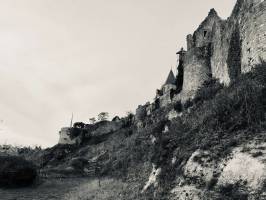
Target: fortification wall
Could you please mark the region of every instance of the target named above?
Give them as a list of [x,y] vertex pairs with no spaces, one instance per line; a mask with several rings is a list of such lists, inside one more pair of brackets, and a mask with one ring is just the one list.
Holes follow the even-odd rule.
[[[230,82],[235,79],[242,73],[248,72],[263,60],[266,61],[266,0],[238,0],[230,17],[226,20],[221,20],[214,9],[211,10],[205,20],[200,25],[193,35],[187,35],[187,48],[188,52],[186,53],[184,66],[184,77],[183,88],[180,95],[175,96],[176,100],[180,99],[184,101],[194,96],[198,88],[201,87],[204,82],[210,78],[210,75],[226,85],[229,85]],[[201,47],[206,47],[209,51],[207,55]]]
[[257,64],[261,62],[261,60],[266,60],[266,0],[246,0],[241,12],[238,17],[240,24],[240,31],[242,43],[241,66],[241,72],[245,73],[250,71]]
[[71,128],[67,127],[63,127],[59,132],[59,140],[58,144],[71,144],[69,145],[80,144],[81,142],[81,137],[77,137],[71,138]]
[[226,84],[227,86],[230,82],[229,71],[227,63],[228,52],[229,46],[229,39],[231,35],[231,28],[228,29],[227,25],[225,21],[221,21],[219,22],[214,24],[212,32],[212,43],[211,50],[212,48],[211,57],[211,67],[212,77],[217,79],[222,83]]
[[185,59],[184,66],[184,80],[182,94],[183,95],[187,96],[188,93],[191,99],[195,94],[199,87],[201,87],[205,81],[209,80],[211,76],[210,77],[211,72],[209,58],[208,52],[208,48],[207,47],[204,47],[200,48],[194,48],[187,52]]
[[248,72],[262,60],[266,60],[266,25],[265,21],[266,17],[266,0],[238,0],[232,13],[228,20],[223,22],[216,22],[213,27],[211,65],[212,73],[213,77],[218,79],[227,85],[241,73],[245,73]]
[[212,32],[213,26],[215,23],[219,23],[221,20],[221,18],[219,17],[214,9],[211,9],[208,15],[205,20],[201,23],[197,30],[194,32],[193,37],[194,42],[191,45],[190,36],[190,35],[187,36],[188,46],[192,46],[194,43],[194,47],[199,47],[208,46],[209,44],[212,40]]

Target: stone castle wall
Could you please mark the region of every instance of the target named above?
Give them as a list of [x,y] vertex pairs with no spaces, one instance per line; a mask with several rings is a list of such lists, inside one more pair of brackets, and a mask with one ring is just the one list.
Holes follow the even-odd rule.
[[230,17],[226,20],[222,20],[218,15],[214,9],[211,9],[208,15],[193,34],[189,34],[186,39],[187,41],[187,51],[179,58],[182,60],[183,76],[183,80],[182,89],[178,90],[173,97],[171,95],[164,91],[165,95],[157,99],[160,103],[160,107],[163,107],[173,102],[179,101],[184,102],[195,97],[197,91],[204,83],[212,78],[219,80],[223,84],[228,85],[242,73],[248,72],[255,66],[261,62],[266,60],[266,0],[238,0]]
[[209,59],[208,52],[208,48],[206,47],[203,47],[199,48],[194,48],[187,52],[186,55],[184,66],[184,79],[182,93],[184,95],[191,94],[187,96],[189,97],[194,95],[199,87],[206,81],[210,79],[210,75],[211,73]]
[[67,127],[63,127],[59,132],[59,140],[58,144],[68,144],[72,145],[81,143],[82,138],[80,136],[72,138],[71,137],[71,128]]
[[241,66],[241,72],[247,72],[251,70],[255,65],[261,62],[261,60],[266,60],[266,0],[245,0],[240,13],[237,17],[239,21],[240,25],[240,31],[242,43]]
[[[249,71],[263,60],[266,61],[266,0],[238,0],[230,17],[226,20],[221,20],[218,16],[216,12],[212,9],[207,17],[193,34],[187,36],[187,47],[188,51],[186,57],[189,60],[185,62],[184,75],[184,83],[183,90],[187,91],[199,88],[206,79],[205,75],[208,71],[210,66],[212,77],[227,85],[241,73],[245,73]],[[192,49],[199,47],[207,46],[210,45],[210,56],[203,62],[202,57],[193,54]],[[196,67],[200,65],[200,69]],[[205,66],[206,70],[202,70]],[[210,65],[206,60],[209,60]]]
[[212,48],[213,50],[211,60],[212,75],[223,83],[228,84],[241,73],[249,72],[252,68],[261,62],[261,60],[266,60],[266,25],[265,21],[266,17],[266,4],[265,0],[239,0],[236,5],[231,15],[227,21],[215,24],[213,28]]
[[[192,44],[188,44],[188,46],[197,47],[199,47],[208,46],[209,44],[212,40],[212,30],[215,23],[220,23],[221,19],[217,14],[217,12],[213,9],[211,9],[208,15],[205,20],[201,23],[197,30],[194,32],[193,37],[193,42]],[[187,38],[190,39],[189,35]]]
[[[187,36],[187,52],[182,49],[177,53],[180,57],[179,68],[183,70],[178,72],[178,81],[164,85],[160,91],[163,94],[156,95],[155,102],[138,107],[136,111],[135,120],[137,124],[159,107],[164,107],[174,102],[179,102],[184,103],[194,98],[198,90],[204,83],[212,78],[218,79],[222,84],[229,85],[231,81],[238,77],[242,73],[250,72],[254,67],[262,61],[266,61],[266,0],[238,0],[230,17],[226,20],[222,20],[218,15],[214,9],[211,9],[208,15],[195,32]],[[78,137],[71,138],[71,128],[62,128],[60,135],[59,144],[76,144],[81,142],[82,138]],[[106,134],[119,129],[123,126],[121,122],[102,124],[100,128],[90,133],[93,135]],[[178,85],[181,81],[182,86]]]

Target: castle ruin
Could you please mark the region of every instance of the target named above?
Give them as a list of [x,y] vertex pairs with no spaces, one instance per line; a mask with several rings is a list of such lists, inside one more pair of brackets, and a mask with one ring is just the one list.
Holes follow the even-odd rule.
[[[171,69],[166,81],[161,88],[157,90],[154,102],[149,102],[144,105],[140,105],[136,110],[136,114],[133,119],[139,128],[143,126],[142,121],[145,117],[151,115],[153,111],[159,108],[166,107],[170,104],[179,102],[184,103],[194,98],[199,88],[201,88],[205,82],[215,78],[224,85],[228,85],[242,73],[250,72],[256,65],[266,60],[266,11],[266,4],[265,0],[238,0],[230,17],[225,20],[221,19],[215,10],[211,9],[208,15],[193,34],[189,34],[186,39],[187,41],[187,50],[182,49],[177,52],[178,58],[177,76],[176,77]],[[71,138],[70,128],[63,128],[60,133],[59,144],[73,144],[79,142]]]
[[221,19],[215,10],[211,9],[208,15],[193,34],[187,35],[187,52],[182,48],[177,54],[179,57],[176,80],[168,82],[171,71],[167,79],[167,84],[163,85],[162,89],[157,91],[156,100],[162,108],[170,103],[179,101],[184,102],[194,98],[197,91],[207,81],[213,78],[225,85],[229,85],[239,74],[250,72],[252,68],[266,59],[266,25],[265,21],[266,17],[266,11],[265,13],[266,4],[265,0],[238,0],[230,17],[226,20]]

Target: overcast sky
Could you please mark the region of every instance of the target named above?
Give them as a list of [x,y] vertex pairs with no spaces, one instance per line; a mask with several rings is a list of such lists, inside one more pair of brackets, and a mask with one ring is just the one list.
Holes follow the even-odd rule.
[[7,143],[27,145],[39,144],[45,147],[54,145],[58,140],[58,132],[61,127],[69,125],[71,113],[74,112],[74,121],[81,121],[88,122],[89,118],[95,116],[102,111],[108,111],[112,115],[125,115],[126,111],[134,111],[137,106],[153,99],[156,90],[164,82],[171,67],[176,68],[176,51],[185,45],[186,34],[193,32],[207,15],[210,8],[215,8],[220,16],[225,19],[229,16],[236,0],[0,0],[0,139],[0,143]]

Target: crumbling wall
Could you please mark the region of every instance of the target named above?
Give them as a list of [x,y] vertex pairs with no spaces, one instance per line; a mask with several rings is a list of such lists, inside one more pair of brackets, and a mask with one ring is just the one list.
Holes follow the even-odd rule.
[[265,21],[266,17],[266,4],[265,0],[238,0],[232,13],[228,20],[223,22],[216,22],[213,27],[212,50],[211,63],[212,73],[213,77],[219,79],[221,83],[229,84],[231,80],[235,79],[239,74],[248,72],[255,66],[261,62],[261,60],[266,60],[266,25]]
[[[231,81],[237,78],[242,73],[248,72],[263,60],[266,61],[266,0],[238,0],[231,15],[227,20],[223,20],[219,17],[214,9],[211,10],[205,20],[200,25],[193,35],[187,35],[187,52],[185,57],[184,70],[184,78],[182,92],[174,99],[185,101],[190,98],[193,98],[198,88],[202,86],[203,83],[211,77],[218,79],[222,83],[229,85]],[[207,48],[208,53],[204,52]]]
[[231,29],[228,29],[227,25],[225,21],[221,21],[214,24],[212,32],[212,39],[211,50],[212,48],[211,57],[211,65],[212,77],[218,79],[222,84],[223,82],[227,86],[230,82],[229,72],[226,58],[228,57],[229,41],[227,38],[229,38],[231,34]]
[[58,144],[71,144],[69,145],[80,144],[82,141],[82,137],[81,135],[74,137],[72,137],[72,128],[68,127],[63,127],[59,132],[59,140]]
[[266,0],[245,0],[242,6],[241,10],[242,12],[237,16],[240,23],[240,29],[242,44],[241,68],[241,71],[245,73],[246,72],[250,71],[253,67],[261,62],[261,60],[266,60]]
[[[208,15],[205,20],[201,23],[198,29],[194,32],[193,37],[194,43],[194,47],[199,47],[208,46],[211,41],[212,43],[212,33],[213,25],[221,21],[221,19],[217,14],[217,12],[213,9],[211,9]],[[190,36],[186,36],[188,37],[188,42],[189,42],[188,46],[191,46]]]
[[[213,28],[215,24],[219,24],[219,26],[223,22],[214,9],[211,9],[208,15],[205,19],[200,25],[193,35],[187,35],[187,46],[188,50],[185,57],[184,66],[184,75],[183,86],[181,94],[179,99],[186,102],[186,99],[193,98],[197,90],[202,86],[204,82],[210,79],[211,75],[211,55],[212,51],[211,46],[213,39]],[[221,74],[218,71],[217,74]],[[219,46],[221,42],[218,44]]]

